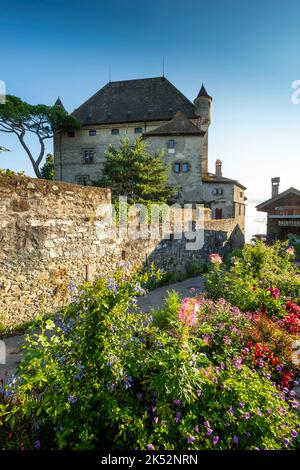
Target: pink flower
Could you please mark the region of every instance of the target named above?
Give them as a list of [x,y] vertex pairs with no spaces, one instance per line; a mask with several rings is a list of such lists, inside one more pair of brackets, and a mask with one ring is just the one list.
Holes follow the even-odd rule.
[[290,255],[295,255],[295,248],[291,246],[286,249],[286,253]]
[[275,300],[277,300],[279,296],[280,291],[281,290],[277,288],[273,288],[271,287],[266,290],[269,291]]
[[217,253],[211,253],[209,256],[210,262],[213,264],[220,264],[222,263],[222,259],[220,255]]
[[197,314],[199,313],[200,309],[200,303],[194,298],[185,298],[182,302],[178,315],[178,319],[187,326],[196,326],[198,322]]

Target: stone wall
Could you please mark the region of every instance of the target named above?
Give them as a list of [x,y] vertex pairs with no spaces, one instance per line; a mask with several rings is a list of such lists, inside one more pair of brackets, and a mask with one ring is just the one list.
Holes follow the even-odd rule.
[[110,191],[106,189],[87,187],[64,183],[13,176],[7,177],[0,176],[0,322],[13,327],[42,313],[56,310],[70,300],[69,287],[71,283],[91,280],[97,275],[113,271],[121,260],[127,260],[136,265],[147,268],[152,261],[160,268],[166,271],[182,272],[190,262],[204,262],[211,251],[223,252],[243,243],[243,233],[235,219],[205,220],[204,247],[197,250],[187,250],[185,238],[178,240],[171,234],[169,239],[141,239],[132,241],[119,239],[112,234],[104,219],[105,209],[110,203]]

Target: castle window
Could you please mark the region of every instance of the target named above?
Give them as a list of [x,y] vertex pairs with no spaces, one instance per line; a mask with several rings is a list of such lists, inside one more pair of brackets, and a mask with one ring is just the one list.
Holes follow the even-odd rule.
[[141,127],[137,127],[136,129],[135,127],[134,133],[137,134],[142,134],[142,128]]
[[115,128],[111,130],[111,134],[114,135],[119,135],[119,129],[117,128]]
[[174,172],[179,174],[180,173],[187,173],[189,171],[189,167],[188,163],[175,163],[174,166]]
[[175,149],[176,142],[175,141],[175,140],[170,139],[167,143],[167,148],[170,149]]
[[82,185],[87,186],[89,184],[90,178],[88,175],[79,175],[75,177],[75,179],[76,183]]
[[94,157],[95,153],[94,150],[86,149],[88,150],[84,150],[83,155],[83,163],[86,164],[90,164],[94,162]]
[[89,130],[89,136],[96,136],[97,133],[96,130]]
[[74,131],[70,131],[67,133],[68,137],[75,137],[75,132]]
[[213,195],[223,195],[223,188],[214,188],[212,192]]
[[188,171],[188,164],[186,163],[182,163],[181,168],[182,166],[182,171],[183,173],[187,173]]

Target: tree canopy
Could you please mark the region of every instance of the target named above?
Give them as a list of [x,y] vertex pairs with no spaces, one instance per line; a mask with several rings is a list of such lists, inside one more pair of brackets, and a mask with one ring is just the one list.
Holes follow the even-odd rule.
[[[15,134],[30,160],[35,173],[38,178],[42,177],[40,166],[43,160],[45,153],[45,140],[53,137],[54,133],[61,129],[70,130],[81,126],[74,117],[69,115],[59,103],[53,106],[49,106],[41,104],[31,105],[15,96],[7,95],[5,104],[0,104],[0,132]],[[39,149],[36,155],[29,147],[24,139],[28,133],[35,135],[39,143]]]
[[141,201],[146,200],[159,201],[163,202],[176,194],[178,188],[168,187],[169,168],[163,160],[163,152],[149,154],[146,142],[139,138],[132,143],[127,139],[122,139],[119,147],[110,146],[106,154],[106,160],[103,172],[103,176],[97,184],[98,185],[111,187],[114,199],[119,195],[127,196],[132,201]]

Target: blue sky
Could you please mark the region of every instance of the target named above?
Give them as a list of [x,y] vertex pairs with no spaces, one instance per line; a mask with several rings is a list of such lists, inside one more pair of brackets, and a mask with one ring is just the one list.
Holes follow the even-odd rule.
[[[271,176],[281,176],[281,190],[291,186],[299,187],[300,165],[299,161],[300,147],[299,143],[300,105],[291,104],[292,82],[300,78],[300,2],[296,0],[251,0],[217,0],[208,2],[201,0],[172,1],[168,0],[139,1],[133,0],[109,2],[105,1],[53,0],[13,1],[2,0],[0,15],[1,60],[0,79],[6,82],[7,92],[30,102],[52,104],[59,95],[68,111],[72,111],[108,81],[108,70],[111,63],[112,80],[159,76],[162,72],[162,57],[165,57],[165,75],[192,101],[203,82],[213,98],[213,118],[209,138],[210,169],[213,170],[216,157],[223,160],[224,175],[237,179],[247,186],[249,200],[259,201],[269,196]],[[33,173],[24,153],[14,138],[0,134],[0,144],[13,149],[8,155],[1,154],[0,166]]]

